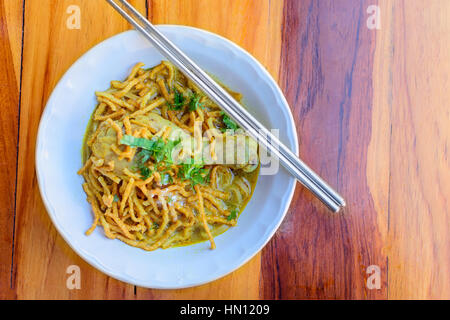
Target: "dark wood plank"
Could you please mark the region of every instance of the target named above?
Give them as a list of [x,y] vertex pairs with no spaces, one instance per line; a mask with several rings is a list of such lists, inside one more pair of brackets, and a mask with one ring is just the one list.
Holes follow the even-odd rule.
[[0,299],[15,298],[15,292],[11,285],[11,265],[14,239],[14,213],[16,177],[19,103],[21,52],[22,17],[23,8],[21,1],[7,2],[0,1],[0,8],[0,98],[0,127],[1,131],[0,138],[0,178],[1,182],[0,187],[0,235]]
[[[281,85],[293,110],[300,139],[300,152],[303,159],[314,169],[342,193],[347,201],[347,207],[343,214],[332,215],[305,188],[298,186],[291,207],[284,222],[274,238],[263,251],[262,296],[266,298],[287,299],[308,298],[312,299],[375,298],[387,298],[386,258],[382,251],[382,235],[378,229],[377,212],[374,207],[366,176],[367,148],[371,138],[372,81],[371,76],[376,35],[366,27],[366,9],[374,1],[291,1],[285,1],[282,50],[280,73]],[[381,290],[369,290],[366,286],[366,268],[370,265],[378,265],[381,269]]]

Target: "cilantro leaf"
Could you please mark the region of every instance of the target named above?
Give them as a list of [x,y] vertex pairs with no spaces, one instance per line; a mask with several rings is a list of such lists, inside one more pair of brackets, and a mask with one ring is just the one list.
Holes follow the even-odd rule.
[[142,149],[136,154],[135,158],[135,162],[137,166],[138,167],[134,167],[134,170],[139,170],[141,175],[142,179],[145,180],[151,176],[153,172],[145,165],[146,163],[150,158],[152,154],[152,152],[148,150],[144,149]]
[[205,169],[203,164],[183,163],[185,164],[182,164],[178,172],[178,177],[182,179],[183,180],[190,180],[193,187],[197,184],[204,184],[208,182],[209,180],[209,169]]
[[154,146],[156,142],[155,140],[151,140],[143,138],[139,138],[129,135],[124,135],[121,140],[120,143],[134,147],[139,147],[143,149],[150,150],[150,151],[154,149]]
[[173,163],[172,154],[173,150],[181,141],[181,139],[171,140],[165,143],[163,139],[159,138],[150,140],[143,138],[138,138],[128,135],[124,135],[120,142],[122,144],[128,145],[134,147],[138,147],[142,149],[136,156],[136,162],[141,166],[152,157],[158,162],[164,161],[169,163]]
[[235,130],[239,128],[239,127],[236,122],[233,121],[228,115],[223,112],[222,113],[223,117],[222,120],[224,124],[226,127],[226,129],[221,131],[225,131],[227,129]]
[[164,146],[161,152],[163,154],[159,157],[165,159],[165,162],[168,163],[173,163],[172,153],[175,147],[179,145],[181,143],[181,139],[180,138],[176,140],[169,140]]
[[199,102],[201,97],[195,93],[191,95],[189,103],[189,111],[195,111],[198,107],[202,107],[202,104]]
[[237,215],[237,211],[238,210],[234,209],[230,211],[232,212],[227,216],[227,221],[233,220],[236,219]]
[[152,152],[148,150],[144,149],[142,149],[136,154],[135,158],[135,162],[139,165],[137,166],[142,166],[149,160],[152,155]]
[[147,167],[145,166],[141,166],[139,169],[143,180],[144,180],[148,179],[151,175],[152,174],[151,170]]
[[173,102],[172,104],[168,103],[167,104],[170,110],[180,110],[183,106],[185,102],[185,98],[175,87],[174,90],[174,97]]
[[[172,164],[173,162],[172,153],[174,149],[177,145],[181,143],[181,139],[171,140],[165,143],[163,139],[159,138],[150,140],[143,138],[137,138],[129,135],[125,135],[121,140],[122,145],[123,144],[141,148],[139,152],[135,156],[136,169],[139,170],[143,180],[146,180],[154,172],[146,166],[146,162],[152,158],[155,162],[163,165]],[[171,176],[168,181],[172,184],[173,180]]]

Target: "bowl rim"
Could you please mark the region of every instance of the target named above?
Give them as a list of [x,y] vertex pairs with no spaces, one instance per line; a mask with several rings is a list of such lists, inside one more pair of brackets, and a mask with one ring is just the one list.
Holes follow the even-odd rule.
[[[64,82],[69,75],[71,70],[83,62],[88,55],[106,42],[129,33],[139,33],[135,28],[117,33],[101,41],[93,46],[76,59],[64,73],[60,78],[48,98],[41,116],[37,133],[35,145],[35,167],[37,180],[40,194],[46,210],[54,226],[65,242],[75,253],[91,266],[103,273],[113,278],[129,284],[145,288],[158,289],[180,289],[198,286],[217,280],[237,270],[249,261],[265,247],[279,228],[285,217],[289,209],[296,187],[296,183],[295,178],[291,177],[294,181],[287,197],[281,217],[278,222],[272,229],[263,243],[251,254],[234,268],[208,279],[194,283],[189,283],[181,285],[172,285],[160,286],[156,285],[148,286],[139,282],[134,279],[127,278],[121,274],[117,274],[105,268],[88,254],[83,251],[82,248],[77,248],[69,236],[58,223],[54,210],[43,190],[44,186],[44,177],[41,171],[43,158],[39,156],[42,152],[44,132],[44,123],[46,123],[51,111],[49,106],[51,105],[57,90]],[[248,58],[258,67],[261,72],[265,75],[266,79],[275,90],[285,109],[291,126],[294,149],[293,151],[298,157],[299,153],[299,147],[298,136],[295,123],[291,109],[281,89],[278,84],[264,66],[254,57],[248,52],[237,44],[226,38],[213,32],[199,28],[184,25],[164,24],[155,25],[164,33],[164,29],[190,29],[200,33],[206,34],[210,37],[218,38]]]

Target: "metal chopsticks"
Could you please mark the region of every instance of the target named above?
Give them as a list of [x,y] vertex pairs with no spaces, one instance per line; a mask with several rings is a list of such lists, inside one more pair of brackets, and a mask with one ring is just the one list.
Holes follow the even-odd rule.
[[207,74],[169,40],[131,5],[125,0],[105,0],[132,25],[148,39],[160,52],[189,78],[207,95],[216,103],[245,130],[265,148],[277,156],[282,165],[298,180],[328,207],[332,212],[337,212],[346,205],[343,198],[280,141],[268,130],[250,114],[219,85]]

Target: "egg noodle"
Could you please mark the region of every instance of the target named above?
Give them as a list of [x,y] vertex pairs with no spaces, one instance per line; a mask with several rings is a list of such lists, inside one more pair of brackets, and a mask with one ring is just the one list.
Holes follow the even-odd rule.
[[[248,156],[239,164],[228,165],[216,161],[217,157],[226,153],[226,147],[221,146],[226,139],[236,142],[243,137],[248,138],[234,122],[229,118],[189,80],[170,63],[165,60],[153,68],[145,69],[143,63],[136,64],[124,81],[111,81],[111,86],[108,90],[96,93],[98,102],[87,130],[83,148],[84,165],[77,173],[84,177],[83,188],[94,213],[94,221],[85,234],[90,235],[98,225],[102,226],[105,234],[108,238],[120,240],[132,246],[148,250],[184,245],[206,240],[210,240],[211,248],[215,248],[214,236],[236,225],[238,216],[252,195],[259,169],[256,143],[252,145],[253,158]],[[196,162],[184,151],[178,152],[184,155],[184,162],[178,163],[172,158],[173,151],[183,142],[195,140],[197,135],[206,141],[207,160]],[[236,100],[241,101],[241,95],[228,90]],[[201,140],[194,143],[195,149],[204,144]]]

